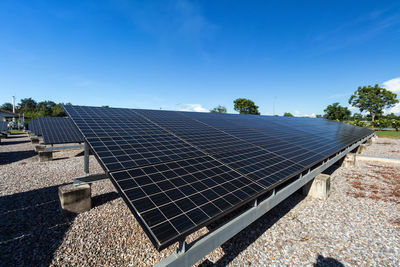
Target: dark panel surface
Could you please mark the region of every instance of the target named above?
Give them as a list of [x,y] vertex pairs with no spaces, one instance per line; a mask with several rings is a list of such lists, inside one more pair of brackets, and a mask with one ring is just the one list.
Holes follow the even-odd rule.
[[156,247],[161,249],[246,203],[261,194],[265,193],[318,163],[349,145],[372,133],[370,130],[321,119],[299,118],[288,118],[272,116],[263,116],[182,112],[130,109],[65,106],[65,110],[83,135],[112,181]]
[[0,132],[7,131],[8,129],[8,122],[2,121],[0,121]]
[[43,137],[44,144],[55,144],[76,143],[80,143],[84,141],[82,136],[70,118],[52,117],[40,117],[37,121]]

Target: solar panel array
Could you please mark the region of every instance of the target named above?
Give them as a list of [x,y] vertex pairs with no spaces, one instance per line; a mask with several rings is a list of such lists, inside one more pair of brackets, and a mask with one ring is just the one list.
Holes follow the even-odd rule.
[[76,127],[73,123],[70,118],[54,117],[39,117],[38,120],[38,124],[41,130],[42,135],[44,144],[54,144],[75,143],[79,143],[84,141],[82,136]]
[[39,123],[38,125],[38,120],[32,120],[28,122],[28,129],[33,133],[38,136],[42,135],[42,133]]
[[0,133],[4,131],[7,131],[8,129],[8,123],[5,121],[0,121]]
[[372,133],[367,129],[320,119],[271,117],[265,116],[182,112],[71,106],[64,106],[65,110],[81,132],[113,183],[156,247],[162,249],[235,209],[245,204],[351,144]]
[[43,144],[53,144],[76,143],[80,143],[84,141],[82,134],[78,130],[70,118],[54,117],[40,117],[36,120],[28,121],[28,129],[35,134],[43,137]]

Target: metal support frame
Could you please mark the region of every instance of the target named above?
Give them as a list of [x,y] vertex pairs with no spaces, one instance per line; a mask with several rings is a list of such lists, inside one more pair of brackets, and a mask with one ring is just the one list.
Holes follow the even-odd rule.
[[85,174],[84,176],[76,177],[73,180],[73,185],[76,186],[84,184],[91,184],[95,182],[103,180],[107,178],[106,174],[102,173],[89,175],[89,146],[86,141],[83,146],[84,150],[84,170]]
[[85,142],[84,145],[84,171],[88,176],[89,174],[89,147],[87,142]]
[[89,184],[106,179],[108,179],[107,178],[106,174],[102,173],[104,174],[99,173],[101,174],[83,175],[85,176],[75,177],[73,180],[73,185],[76,186],[84,184]]
[[56,147],[52,146],[50,147],[46,147],[44,151],[55,152],[55,151],[66,150],[83,149],[84,149],[84,146],[82,145],[72,145],[68,146],[62,146]]
[[373,136],[373,134],[368,136],[342,150],[332,157],[325,160],[319,165],[308,170],[306,174],[302,175],[284,188],[274,190],[270,196],[259,203],[256,199],[253,206],[230,221],[221,226],[215,230],[188,244],[184,240],[179,242],[179,250],[154,265],[156,266],[191,266],[241,231],[265,214],[274,207],[298,190],[309,182],[319,174],[342,158],[348,153]]

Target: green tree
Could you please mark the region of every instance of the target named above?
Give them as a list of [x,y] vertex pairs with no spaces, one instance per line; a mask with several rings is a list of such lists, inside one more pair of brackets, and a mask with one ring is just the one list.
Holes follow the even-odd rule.
[[51,116],[56,117],[65,117],[66,115],[63,109],[62,110],[62,105],[64,104],[60,103],[52,107],[52,112]]
[[238,111],[241,114],[249,114],[260,115],[260,113],[258,110],[258,106],[251,100],[243,98],[239,98],[235,100],[234,101],[234,110]]
[[370,113],[372,120],[372,126],[374,126],[375,117],[380,114],[383,114],[383,110],[387,108],[393,107],[395,104],[399,102],[396,98],[398,96],[392,92],[380,87],[376,84],[375,86],[367,86],[359,87],[349,99],[349,104],[360,109],[361,112],[366,111]]
[[11,103],[7,102],[3,104],[0,108],[11,112],[13,111],[13,105]]
[[37,102],[31,98],[24,98],[26,99],[21,99],[19,104],[18,105],[18,109],[20,113],[32,112],[36,110],[37,106]]
[[350,118],[351,112],[347,107],[344,107],[340,106],[338,102],[337,102],[330,105],[328,105],[326,109],[323,111],[325,112],[324,117],[325,118],[332,120],[338,120],[340,121],[347,120]]
[[219,105],[218,106],[214,108],[211,110],[209,111],[212,113],[227,113],[227,111],[226,107]]
[[353,120],[362,120],[363,118],[362,114],[360,113],[354,113],[352,117]]
[[323,118],[323,115],[318,114],[317,113],[316,118]]
[[53,112],[53,110],[52,110],[56,105],[56,103],[52,101],[41,101],[43,102],[39,102],[37,105],[36,111],[40,114],[40,116],[46,117],[47,116],[52,116]]
[[295,117],[289,112],[285,112],[283,115],[283,116],[288,117]]

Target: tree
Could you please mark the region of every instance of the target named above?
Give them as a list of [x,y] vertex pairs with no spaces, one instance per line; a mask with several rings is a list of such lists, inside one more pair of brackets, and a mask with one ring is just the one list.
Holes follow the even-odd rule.
[[218,106],[214,108],[211,110],[209,111],[212,113],[227,113],[227,111],[226,107],[219,105]]
[[46,116],[52,116],[52,111],[53,109],[56,105],[56,103],[52,101],[42,101],[37,104],[37,106],[36,110],[40,115],[41,116],[45,117]]
[[50,116],[57,117],[65,117],[66,115],[63,109],[62,108],[62,104],[60,103],[58,104],[56,104],[52,109],[52,115]]
[[338,120],[340,121],[347,120],[350,118],[351,112],[347,107],[344,107],[340,106],[338,102],[337,102],[330,105],[328,105],[326,109],[323,111],[325,112],[324,117],[325,118],[332,120]]
[[24,98],[26,99],[21,99],[19,104],[18,105],[19,112],[22,113],[31,111],[34,112],[37,106],[37,102],[31,98]]
[[3,104],[0,108],[11,112],[13,111],[13,105],[11,103],[7,102]]
[[289,112],[285,112],[283,115],[283,116],[288,117],[295,117]]
[[360,113],[354,113],[352,117],[353,120],[362,120],[363,118],[362,114]]
[[359,87],[349,99],[349,104],[360,109],[361,112],[366,111],[370,113],[372,120],[372,126],[374,126],[375,117],[380,114],[383,114],[383,110],[389,108],[393,107],[395,104],[399,102],[396,98],[398,96],[392,92],[380,87],[376,84],[375,86],[367,86]]
[[243,98],[239,98],[235,100],[234,101],[234,109],[240,113],[241,114],[249,114],[260,115],[260,113],[258,110],[258,106],[251,100]]

